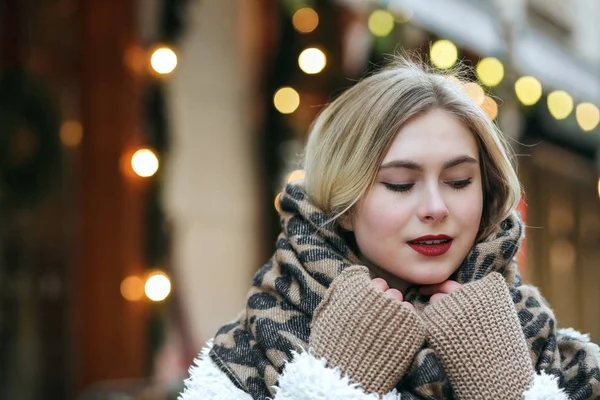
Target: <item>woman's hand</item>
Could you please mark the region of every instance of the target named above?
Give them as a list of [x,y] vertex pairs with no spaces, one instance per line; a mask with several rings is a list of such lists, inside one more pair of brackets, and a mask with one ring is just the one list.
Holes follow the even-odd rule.
[[430,295],[430,304],[432,304],[448,294],[449,294],[461,287],[462,285],[455,281],[447,280],[439,284],[422,286],[419,290],[420,294],[426,295]]
[[373,285],[380,289],[390,297],[395,299],[413,308],[415,307],[411,303],[403,301],[403,297],[402,293],[398,290],[393,288],[390,288],[388,284],[384,279],[380,278],[376,278],[372,280]]

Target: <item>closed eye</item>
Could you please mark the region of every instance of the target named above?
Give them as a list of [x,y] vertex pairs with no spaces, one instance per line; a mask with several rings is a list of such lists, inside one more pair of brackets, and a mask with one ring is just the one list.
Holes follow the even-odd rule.
[[383,183],[387,189],[396,192],[406,192],[410,190],[414,185],[415,184],[395,184],[387,183],[383,182]]
[[472,178],[468,178],[464,180],[462,180],[447,182],[448,185],[454,189],[459,190],[465,188],[471,184],[472,182]]

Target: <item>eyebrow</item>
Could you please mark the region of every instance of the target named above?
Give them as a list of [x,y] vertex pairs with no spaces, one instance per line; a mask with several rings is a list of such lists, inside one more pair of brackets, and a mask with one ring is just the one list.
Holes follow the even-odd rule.
[[[399,168],[404,168],[412,170],[421,171],[421,173],[424,169],[421,165],[415,162],[408,160],[394,160],[386,163],[381,166],[380,169]],[[479,162],[474,158],[466,155],[462,155],[452,159],[448,161],[443,164],[443,169],[449,169],[464,163],[479,164]]]

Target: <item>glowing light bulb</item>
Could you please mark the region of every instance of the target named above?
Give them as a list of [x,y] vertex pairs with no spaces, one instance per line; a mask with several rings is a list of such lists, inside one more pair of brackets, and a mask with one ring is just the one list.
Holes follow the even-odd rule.
[[149,177],[155,174],[159,167],[159,163],[158,159],[152,150],[148,149],[140,149],[134,153],[131,159],[131,165],[134,172],[141,177]]
[[443,69],[447,69],[452,67],[456,62],[458,58],[458,51],[455,45],[451,41],[447,40],[437,40],[432,46],[430,50],[430,57],[432,64],[438,68]]
[[173,50],[167,47],[160,47],[153,51],[151,58],[151,65],[154,71],[160,74],[169,74],[176,68],[178,60],[177,61],[177,56]]
[[491,97],[487,96],[485,96],[483,101],[481,107],[489,118],[493,120],[497,117],[498,113],[498,107],[496,102]]
[[504,67],[502,63],[497,59],[492,57],[488,57],[481,60],[478,64],[476,68],[476,73],[480,81],[486,86],[491,87],[498,85],[502,80],[504,76]]
[[75,121],[66,121],[61,125],[60,130],[60,139],[63,144],[68,147],[77,147],[81,143],[83,132],[82,126],[79,122]]
[[462,90],[478,105],[482,105],[483,101],[484,101],[485,95],[484,91],[476,82],[470,82],[463,85]]
[[280,200],[282,193],[278,193],[276,197],[275,198],[274,203],[275,209],[278,211],[276,212],[281,212],[280,204]]
[[171,289],[171,283],[169,277],[163,272],[156,272],[149,277],[146,282],[144,288],[146,296],[151,300],[156,302],[161,301],[167,298],[170,293]]
[[547,98],[547,102],[548,108],[550,113],[555,119],[560,120],[567,118],[571,113],[573,109],[573,101],[570,95],[564,91],[554,91],[549,94]]
[[576,119],[579,125],[582,130],[588,132],[594,130],[600,122],[600,110],[594,104],[590,103],[580,103],[576,108]]
[[525,76],[518,79],[515,83],[515,90],[517,97],[521,103],[527,106],[534,105],[541,98],[542,94],[542,87],[540,82],[535,78],[531,76]]
[[298,170],[292,171],[288,176],[286,180],[287,184],[288,183],[304,179],[305,175],[305,171],[300,169]]
[[325,68],[327,60],[326,59],[326,55],[320,49],[316,48],[306,48],[300,55],[298,61],[300,67],[302,71],[308,74],[316,74],[320,72]]
[[315,30],[319,23],[319,17],[316,11],[309,7],[305,7],[300,9],[295,12],[292,18],[292,22],[294,27],[298,32],[303,33],[309,33]]
[[383,37],[388,36],[392,31],[394,27],[394,16],[388,11],[379,9],[372,12],[368,20],[368,27],[371,32],[376,36]]
[[292,113],[299,107],[300,101],[300,97],[297,91],[290,87],[283,87],[278,90],[275,94],[273,100],[275,108],[282,114],[288,114]]
[[142,279],[136,276],[129,276],[123,280],[120,286],[120,290],[122,295],[126,300],[131,301],[138,301],[142,299],[144,295],[144,283]]

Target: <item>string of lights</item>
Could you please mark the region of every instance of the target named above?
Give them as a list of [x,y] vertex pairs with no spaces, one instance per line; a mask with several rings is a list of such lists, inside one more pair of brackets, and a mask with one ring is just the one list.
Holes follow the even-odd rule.
[[[502,61],[495,57],[483,57],[476,61],[474,79],[465,82],[449,75],[473,101],[481,107],[491,120],[495,120],[500,112],[493,92],[500,84],[505,84],[505,67]],[[361,20],[374,41],[385,39],[400,43],[396,28],[411,21],[412,11],[403,2],[381,1],[374,4]],[[590,132],[596,129],[600,123],[600,109],[594,104],[584,99],[577,103],[567,91],[558,88],[546,94],[546,105],[550,115],[557,120],[565,120],[572,114],[582,132]],[[319,14],[317,7],[310,6],[310,2],[294,0],[284,2],[288,11],[291,15],[291,22],[298,35],[316,34],[322,25],[332,25],[335,21],[329,21]],[[460,60],[460,51],[451,40],[441,38],[432,42],[428,47],[428,59],[432,66],[443,72],[450,72]],[[540,101],[547,90],[535,76],[523,75],[516,78],[511,92],[524,108],[534,106]],[[318,45],[313,45],[298,52],[298,66],[306,75],[317,75],[328,68],[327,51]],[[305,100],[293,83],[280,88],[273,93],[273,103],[276,110],[290,118],[298,111]],[[294,171],[286,177],[286,182],[298,179],[302,171]],[[275,206],[278,210],[279,193],[275,200]],[[375,46],[374,52],[380,50]]]

